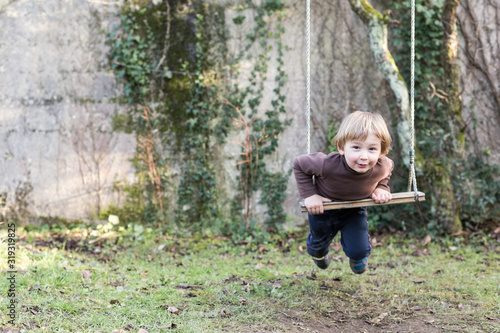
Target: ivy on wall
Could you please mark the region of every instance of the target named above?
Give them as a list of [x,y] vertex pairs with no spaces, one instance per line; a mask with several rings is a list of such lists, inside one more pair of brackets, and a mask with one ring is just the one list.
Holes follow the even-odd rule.
[[[281,24],[283,1],[266,0],[259,6],[244,4],[241,9],[251,7],[254,12],[255,30],[247,36],[247,46],[229,66],[225,46],[225,20],[223,7],[200,2],[166,0],[156,6],[151,6],[138,0],[126,2],[119,10],[120,23],[108,35],[112,67],[124,88],[124,97],[121,102],[129,105],[129,112],[117,117],[115,123],[117,128],[149,139],[138,145],[138,152],[134,162],[140,184],[134,184],[124,208],[137,211],[134,218],[143,213],[143,221],[166,220],[169,227],[210,227],[242,221],[248,230],[254,207],[244,210],[242,202],[253,199],[254,193],[260,193],[260,204],[272,202],[268,207],[266,225],[273,230],[277,230],[286,217],[280,203],[284,200],[288,175],[267,171],[265,159],[277,149],[280,136],[288,122],[283,120],[285,96],[282,91],[286,78],[283,65],[284,47],[280,39],[285,30]],[[226,137],[234,129],[248,134],[245,138],[248,150],[242,150],[242,159],[237,164],[239,175],[237,179],[239,193],[234,200],[229,199],[222,183],[223,166],[220,145],[226,144]],[[238,82],[240,60],[255,57],[249,86],[242,88],[236,84],[228,85],[225,72],[229,67],[229,73]],[[266,110],[262,103],[264,82],[267,78],[270,60],[277,65],[274,94],[270,107]],[[241,127],[233,125],[239,112],[246,126]],[[158,214],[157,198],[162,196],[162,214]],[[233,208],[229,217],[224,206],[231,201]],[[275,47],[276,59],[270,59],[269,50]],[[144,118],[144,108],[149,110],[147,123]],[[243,21],[246,17],[240,16],[234,22]],[[250,158],[244,159],[245,151]],[[143,187],[142,193],[136,186]]]
[[[258,204],[266,204],[268,208],[265,223],[269,229],[276,231],[286,219],[286,215],[282,207],[286,194],[286,187],[290,173],[277,172],[273,173],[267,170],[265,157],[274,153],[278,147],[280,136],[289,122],[282,119],[286,111],[284,106],[285,96],[283,90],[287,77],[284,67],[284,54],[285,48],[282,42],[282,36],[285,31],[282,24],[283,14],[282,10],[284,5],[283,1],[273,1],[267,0],[259,7],[252,8],[256,14],[253,18],[256,23],[252,32],[247,35],[247,45],[237,58],[235,64],[246,58],[254,57],[254,65],[250,73],[250,78],[246,87],[240,87],[237,82],[230,90],[227,106],[236,111],[237,124],[245,129],[245,135],[241,143],[241,160],[237,164],[239,169],[238,184],[239,193],[232,203],[232,216],[242,215],[243,219],[241,226],[248,230],[252,223],[252,207],[254,203],[254,196],[259,192],[261,196]],[[268,79],[269,65],[272,60],[276,63],[274,82],[273,96],[269,107],[263,112],[264,85]],[[240,15],[232,21],[238,25],[245,21],[245,16]],[[259,46],[257,54],[248,53],[257,42]],[[271,58],[273,48],[275,48],[276,58]],[[240,74],[236,72],[235,76],[237,80]],[[248,8],[244,5],[240,10]]]

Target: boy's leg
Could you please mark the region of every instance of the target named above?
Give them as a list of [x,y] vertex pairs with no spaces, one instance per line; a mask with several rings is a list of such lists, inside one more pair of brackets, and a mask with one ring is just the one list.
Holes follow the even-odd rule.
[[314,261],[319,268],[324,269],[328,268],[329,261],[328,254],[330,245],[337,232],[337,231],[334,225],[334,211],[327,211],[322,214],[314,215],[308,213],[310,232],[307,238],[307,252],[312,256]]
[[345,217],[341,232],[341,243],[345,253],[350,259],[351,268],[355,273],[360,274],[366,270],[367,264],[366,258],[371,254],[371,249],[370,238],[368,232],[369,227],[368,226],[366,208],[359,208],[354,209],[349,209]]

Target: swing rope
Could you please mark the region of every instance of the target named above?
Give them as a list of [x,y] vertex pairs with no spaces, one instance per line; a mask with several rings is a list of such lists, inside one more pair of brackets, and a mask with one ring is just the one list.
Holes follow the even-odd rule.
[[[413,184],[414,200],[419,202],[419,195],[421,195],[417,188],[417,181],[415,167],[415,135],[414,112],[414,93],[415,95],[414,80],[415,54],[415,0],[411,0],[411,72],[410,95],[411,123],[411,135],[409,157],[410,162],[409,169],[408,192],[411,192],[411,188]],[[306,9],[306,91],[306,109],[307,143],[307,153],[310,154],[311,130],[311,104],[310,63],[310,43],[311,36],[310,33],[311,26],[310,11],[310,0],[307,0]]]
[[413,188],[415,197],[415,201],[418,201],[417,181],[415,167],[415,149],[414,151],[415,142],[414,144],[415,138],[414,111],[414,92],[415,88],[414,85],[415,77],[414,79],[415,56],[415,0],[411,0],[411,76],[410,97],[411,119],[411,130],[410,153],[409,151],[410,159],[410,168],[408,186],[408,192],[410,192],[413,183]]
[[310,40],[311,39],[310,34],[310,0],[307,0],[306,21],[307,21],[306,28],[306,36],[307,34],[306,41],[306,106],[307,140],[307,153],[310,154],[311,128],[311,111],[310,98],[311,94],[310,89]]

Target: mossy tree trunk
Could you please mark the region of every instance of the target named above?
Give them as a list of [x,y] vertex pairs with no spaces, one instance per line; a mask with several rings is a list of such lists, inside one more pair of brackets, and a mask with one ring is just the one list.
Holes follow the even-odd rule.
[[445,71],[445,76],[444,80],[447,96],[446,98],[447,114],[449,121],[449,126],[452,132],[451,138],[452,144],[447,154],[446,159],[451,163],[446,163],[444,172],[441,175],[438,186],[435,187],[438,201],[441,207],[441,221],[446,229],[450,233],[455,233],[462,230],[462,225],[459,214],[459,209],[460,205],[455,195],[455,192],[450,177],[454,173],[452,161],[458,159],[463,158],[465,154],[465,128],[462,116],[461,99],[459,88],[459,73],[456,62],[458,53],[457,26],[457,21],[456,10],[461,0],[445,0],[442,12],[442,22],[444,35],[442,46],[443,64]]
[[[388,37],[387,27],[390,20],[386,15],[376,11],[367,0],[349,0],[352,9],[369,29],[370,47],[378,67],[393,92],[399,113],[397,133],[402,149],[400,158],[408,165],[408,158],[407,154],[410,149],[411,134],[410,123],[410,109],[408,88],[388,48]],[[455,197],[451,179],[452,163],[444,163],[445,166],[436,167],[433,171],[439,184],[434,184],[432,205],[431,210],[438,216],[446,230],[451,233],[461,230],[461,224],[458,207]],[[454,123],[461,114],[460,105],[460,97],[458,93],[458,72],[456,66],[456,15],[450,17],[455,17],[455,21],[451,22],[455,29],[455,34],[450,34],[450,40],[446,44],[454,56],[448,63],[450,70],[449,82],[453,84],[456,93],[450,101],[450,114]],[[457,149],[463,151],[463,134],[458,136],[457,142],[461,143]],[[421,155],[417,149],[417,161],[422,160]],[[452,3],[453,0],[446,0]],[[449,158],[445,158],[450,162]]]
[[397,135],[402,148],[401,151],[401,160],[409,167],[409,162],[408,153],[410,149],[411,136],[410,121],[410,109],[408,88],[388,48],[388,28],[389,18],[376,10],[365,0],[349,0],[352,9],[367,26],[369,31],[370,47],[375,59],[377,65],[384,78],[388,83],[393,93],[396,100],[396,105],[399,112],[399,116],[397,130]]

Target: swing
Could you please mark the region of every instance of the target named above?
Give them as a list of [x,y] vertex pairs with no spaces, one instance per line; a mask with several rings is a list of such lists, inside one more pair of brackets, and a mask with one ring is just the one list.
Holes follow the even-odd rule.
[[[407,203],[425,201],[425,194],[417,190],[417,183],[414,162],[414,71],[414,63],[415,53],[414,46],[415,24],[415,1],[411,0],[411,87],[410,91],[411,123],[411,138],[409,155],[410,171],[409,173],[408,192],[392,193],[392,199],[385,203],[376,203],[372,198],[353,201],[347,201],[327,202],[323,203],[324,210],[330,210],[363,207]],[[310,103],[310,16],[310,0],[307,0],[306,11],[306,19],[307,23],[306,32],[306,115],[307,137],[307,153],[310,154],[310,138],[311,134],[310,125],[311,112]],[[301,204],[301,212],[307,212],[307,209],[302,201]],[[413,192],[410,190],[413,184]]]

